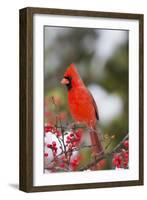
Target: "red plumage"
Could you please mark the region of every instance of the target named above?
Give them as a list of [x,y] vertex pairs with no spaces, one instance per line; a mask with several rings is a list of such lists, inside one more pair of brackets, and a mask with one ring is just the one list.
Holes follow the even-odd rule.
[[92,145],[92,149],[94,154],[98,154],[103,151],[103,148],[101,143],[100,138],[96,130],[96,122],[99,118],[99,116],[97,106],[93,97],[84,84],[74,64],[71,64],[67,69],[61,82],[61,83],[66,85],[68,90],[68,102],[70,111],[72,116],[76,122],[86,123],[85,124],[90,128],[90,136]]

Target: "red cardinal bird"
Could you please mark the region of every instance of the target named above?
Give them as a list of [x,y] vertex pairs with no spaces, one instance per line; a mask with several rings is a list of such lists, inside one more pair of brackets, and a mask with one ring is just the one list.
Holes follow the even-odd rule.
[[63,84],[67,86],[68,94],[68,102],[70,110],[72,116],[76,122],[80,122],[86,124],[90,129],[90,135],[92,147],[93,154],[96,155],[103,151],[103,148],[98,134],[96,130],[96,121],[99,120],[99,116],[97,107],[95,101],[93,97],[84,84],[74,64],[70,64],[70,65],[67,69],[61,82]]

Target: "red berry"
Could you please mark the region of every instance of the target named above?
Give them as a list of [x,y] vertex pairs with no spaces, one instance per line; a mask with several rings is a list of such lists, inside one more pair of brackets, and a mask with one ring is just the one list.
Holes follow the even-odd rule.
[[67,136],[67,140],[71,140],[71,137],[69,136]]
[[129,145],[129,144],[128,140],[125,140],[123,144],[126,149],[128,149]]
[[71,142],[68,140],[66,140],[67,145],[69,143]]
[[52,148],[52,145],[51,144],[47,144],[48,149],[49,148]]
[[128,165],[129,158],[129,154],[128,151],[124,151],[126,152],[123,152],[124,159],[124,163],[125,161]]
[[64,162],[63,164],[62,162],[60,165],[61,168],[64,168],[65,166]]
[[54,152],[57,153],[57,147],[54,147]]
[[54,140],[52,143],[53,148],[54,147],[56,147],[56,142]]
[[54,133],[58,136],[56,137],[59,137],[61,136],[61,132],[57,130],[56,129],[56,133]]
[[75,171],[77,168],[79,164],[80,160],[80,156],[76,157],[76,158],[72,160],[70,164],[71,164],[71,168]]
[[74,161],[73,159],[71,163],[72,167],[76,167],[78,164],[78,163],[77,159],[74,159]]
[[72,145],[74,147],[76,147],[77,143],[78,142],[73,142]]
[[49,123],[48,125],[46,125],[44,129],[45,133],[50,132],[52,132],[53,128],[53,125],[52,127]]
[[122,159],[120,155],[116,154],[115,153],[113,160],[113,165],[117,167],[118,168],[120,168],[122,164]]
[[70,137],[73,137],[75,135],[72,133],[71,132]]
[[44,156],[47,157],[48,157],[48,153],[44,153]]

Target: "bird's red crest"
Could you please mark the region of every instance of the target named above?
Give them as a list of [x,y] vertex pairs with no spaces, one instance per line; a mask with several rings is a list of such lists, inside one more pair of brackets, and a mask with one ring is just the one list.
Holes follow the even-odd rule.
[[68,76],[66,77],[71,76],[75,76],[79,75],[74,63],[70,64],[65,73],[64,76]]

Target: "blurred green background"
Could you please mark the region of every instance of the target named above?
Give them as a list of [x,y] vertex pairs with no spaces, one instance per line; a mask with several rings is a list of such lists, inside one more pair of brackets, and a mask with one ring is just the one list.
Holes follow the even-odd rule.
[[[128,31],[124,30],[95,29],[89,28],[71,28],[53,27],[45,26],[44,29],[44,71],[44,83],[45,105],[45,122],[54,121],[51,113],[56,112],[60,113],[63,121],[68,122],[73,122],[68,109],[67,96],[67,90],[60,83],[66,69],[71,63],[75,64],[85,84],[93,95],[98,107],[100,119],[98,126],[101,131],[102,135],[105,139],[105,147],[109,142],[109,138],[113,136],[113,142],[110,148],[119,142],[128,132]],[[54,96],[57,106],[52,105],[50,98]]]

